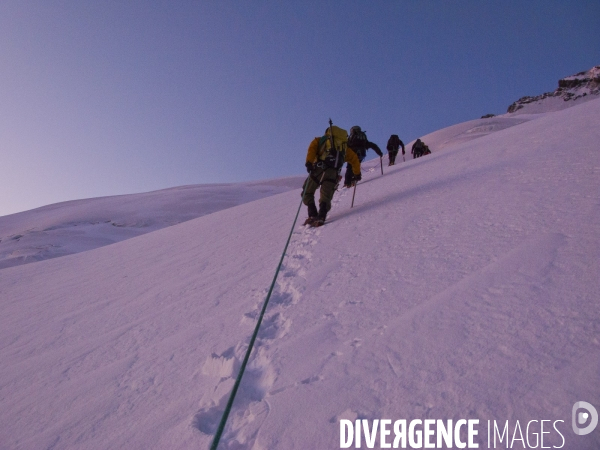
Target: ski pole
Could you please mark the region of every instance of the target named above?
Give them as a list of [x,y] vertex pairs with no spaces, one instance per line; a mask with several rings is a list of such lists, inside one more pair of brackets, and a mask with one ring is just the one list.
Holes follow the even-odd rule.
[[354,185],[353,195],[352,199],[351,208],[353,207],[355,196],[356,191],[356,187],[358,183],[357,181]]
[[383,167],[382,160],[382,156],[380,156],[381,173],[383,176]]

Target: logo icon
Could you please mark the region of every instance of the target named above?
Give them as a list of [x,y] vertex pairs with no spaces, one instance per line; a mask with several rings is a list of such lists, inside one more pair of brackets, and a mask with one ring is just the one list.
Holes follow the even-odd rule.
[[[591,433],[596,427],[598,423],[598,413],[594,406],[587,402],[583,401],[578,401],[573,405],[572,414],[572,427],[575,434],[582,436]],[[591,418],[588,425],[583,428],[579,428],[582,426]],[[585,412],[579,410],[586,410]]]

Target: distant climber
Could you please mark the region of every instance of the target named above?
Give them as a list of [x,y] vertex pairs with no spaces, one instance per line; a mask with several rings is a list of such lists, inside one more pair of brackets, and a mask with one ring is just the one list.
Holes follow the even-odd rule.
[[[308,208],[308,217],[304,224],[315,227],[323,225],[328,212],[331,208],[331,202],[340,178],[340,172],[345,161],[351,169],[351,182],[359,181],[361,177],[361,165],[356,153],[348,145],[348,136],[347,131],[331,124],[322,137],[315,137],[308,148],[305,166],[309,175],[303,186],[303,202]],[[320,186],[319,210],[315,203],[315,192]]]
[[[351,129],[347,145],[351,149],[356,153],[358,160],[362,163],[366,156],[367,149],[373,149],[381,158],[383,154],[378,146],[374,143],[368,141],[365,130],[364,132],[360,126],[353,126]],[[346,169],[344,183],[344,187],[351,187],[356,180],[353,179],[353,175],[350,164],[348,164]]]
[[402,148],[402,155],[405,155],[405,148],[404,143],[400,139],[398,135],[392,134],[389,139],[386,148],[388,150],[389,164],[387,165],[391,166],[395,164],[395,160],[401,146]]
[[415,158],[422,157],[420,156],[431,154],[431,152],[429,148],[426,144],[420,140],[422,139],[417,139],[415,143],[413,145],[411,150],[411,154],[413,154],[413,159]]

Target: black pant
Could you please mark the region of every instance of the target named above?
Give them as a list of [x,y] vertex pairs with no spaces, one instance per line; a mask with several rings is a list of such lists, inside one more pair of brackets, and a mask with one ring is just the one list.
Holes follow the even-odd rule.
[[337,183],[338,170],[334,168],[327,168],[325,169],[317,168],[307,178],[304,185],[304,195],[303,202],[309,209],[308,213],[311,217],[315,215],[315,192],[320,189],[319,208],[318,215],[324,220],[327,213],[331,208],[331,203]]

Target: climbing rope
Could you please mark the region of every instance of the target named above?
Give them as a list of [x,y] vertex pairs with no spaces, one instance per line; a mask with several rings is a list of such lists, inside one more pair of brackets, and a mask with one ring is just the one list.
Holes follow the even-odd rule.
[[220,422],[216,433],[211,445],[210,450],[217,450],[218,445],[220,440],[229,415],[242,378],[261,325],[265,312],[273,290],[292,235],[304,198],[308,181],[308,179],[303,188],[302,199],[299,206],[291,229],[281,257],[267,295],[262,307],[259,317],[252,336],[241,366],[234,385]]

